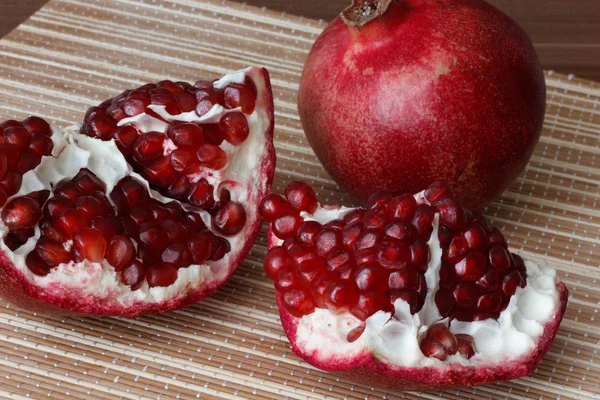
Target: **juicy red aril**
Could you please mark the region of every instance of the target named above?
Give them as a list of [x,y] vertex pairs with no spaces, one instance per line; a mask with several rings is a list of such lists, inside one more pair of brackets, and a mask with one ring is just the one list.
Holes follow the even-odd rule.
[[84,211],[79,209],[67,209],[56,219],[55,226],[59,231],[65,235],[70,238],[79,230],[85,227],[89,219]]
[[33,169],[39,165],[41,160],[41,157],[33,152],[29,151],[25,151],[20,154],[17,162],[16,171],[21,174],[24,174],[29,171]]
[[362,324],[354,328],[349,332],[348,332],[346,340],[347,340],[349,344],[357,340],[361,336],[367,326],[364,324]]
[[175,149],[170,155],[170,161],[172,167],[175,171],[180,172],[187,174],[193,172],[197,170],[199,166],[198,160],[194,151],[190,150],[182,149]]
[[293,267],[295,263],[292,257],[288,254],[286,249],[282,247],[278,247],[271,249],[263,261],[263,266],[266,274],[273,282],[277,277],[278,272],[283,269],[288,269]]
[[470,250],[475,251],[485,251],[487,247],[487,240],[486,235],[482,227],[478,224],[473,224],[462,233],[464,237]]
[[404,194],[393,198],[390,202],[388,208],[391,218],[406,222],[410,222],[412,219],[417,208],[417,203],[413,195],[408,194]]
[[188,248],[190,251],[194,264],[201,265],[205,263],[211,257],[212,251],[213,246],[216,246],[216,239],[215,235],[208,231],[204,231],[202,232],[196,233],[191,236],[187,244]]
[[187,198],[189,194],[191,189],[191,185],[188,180],[186,176],[182,175],[176,178],[174,182],[166,189],[166,195],[172,198],[176,199],[183,200]]
[[426,243],[419,240],[415,240],[410,246],[411,260],[411,264],[417,267],[422,271],[426,270],[428,265],[429,259],[429,248]]
[[76,233],[73,237],[73,245],[75,250],[84,258],[92,262],[99,262],[103,260],[106,254],[107,244],[103,236],[95,230],[91,228],[83,228]]
[[394,221],[386,226],[385,230],[385,234],[389,237],[397,239],[405,243],[409,243],[413,241],[413,240],[416,235],[416,231],[412,225],[408,225],[403,222],[398,221]]
[[18,192],[21,186],[22,180],[22,176],[17,172],[8,170],[0,180],[0,188],[3,189],[7,196],[12,196]]
[[384,228],[388,221],[387,216],[387,210],[382,207],[374,208],[368,209],[365,213],[363,217],[363,227],[366,229],[375,229],[380,230]]
[[378,231],[367,230],[361,233],[356,239],[353,245],[354,251],[356,252],[363,249],[374,247],[379,240],[381,235]]
[[273,222],[278,218],[282,217],[286,215],[297,214],[297,211],[295,211],[291,204],[280,196],[272,193],[264,197],[261,201],[258,208],[260,216],[269,222]]
[[55,267],[63,263],[67,263],[71,261],[73,257],[71,252],[65,249],[62,244],[48,239],[41,238],[36,244],[35,251],[41,260],[50,266]]
[[234,145],[239,145],[245,141],[249,134],[249,125],[246,116],[241,112],[231,112],[224,115],[221,119],[219,125],[223,138],[228,142]]
[[125,155],[130,155],[133,151],[133,147],[135,143],[138,138],[138,132],[134,127],[130,126],[121,126],[115,133],[113,137],[117,146],[121,152]]
[[104,192],[106,188],[105,184],[90,171],[87,169],[82,169],[71,181],[76,184],[82,194],[88,194],[94,191],[100,191]]
[[326,259],[327,265],[328,270],[334,272],[339,270],[344,267],[349,266],[351,261],[351,254],[344,249],[338,248],[329,253]]
[[139,136],[139,137],[134,144],[133,149],[133,155],[136,161],[142,164],[146,164],[151,161],[158,159],[163,155],[163,151],[164,135],[156,132],[150,132]]
[[218,170],[224,167],[227,163],[227,155],[219,146],[208,143],[205,143],[198,148],[196,155],[198,160],[201,164],[205,165],[210,168]]
[[435,209],[431,206],[424,204],[419,204],[412,219],[412,223],[416,230],[418,235],[422,238],[426,240],[428,239],[433,229],[432,225],[435,213]]
[[305,211],[311,214],[315,212],[318,205],[316,195],[310,186],[302,182],[295,181],[288,184],[285,190],[285,196],[291,205],[299,211]]
[[439,215],[439,220],[440,224],[454,230],[458,230],[463,229],[467,222],[468,222],[468,218],[466,212],[462,206],[460,206],[456,200],[452,198],[449,198],[437,203],[436,208]]
[[420,348],[423,354],[427,357],[435,358],[443,361],[447,359],[447,354],[442,344],[441,343],[425,339],[420,344]]
[[403,269],[405,270],[391,272],[388,279],[388,288],[395,290],[416,291],[420,285],[420,277],[417,271],[408,269]]
[[167,235],[169,242],[178,242],[182,241],[187,237],[188,231],[183,223],[177,221],[172,219],[167,219],[162,221],[160,227]]
[[457,349],[457,341],[455,336],[451,333],[449,329],[446,325],[442,323],[437,324],[433,325],[426,331],[425,339],[440,343],[444,348],[445,352],[450,355],[455,353]]
[[310,283],[320,276],[326,272],[327,266],[326,262],[321,258],[317,258],[304,261],[297,266],[296,270],[299,276],[307,282]]
[[244,207],[239,203],[233,201],[229,201],[222,205],[212,219],[212,225],[215,230],[224,235],[229,236],[239,233],[243,228],[246,222],[246,213]]
[[324,293],[326,304],[330,307],[337,313],[338,313],[353,307],[358,299],[358,293],[351,283],[347,282],[335,282],[326,289]]
[[297,317],[312,313],[315,308],[315,304],[313,300],[308,293],[304,291],[296,289],[292,289],[283,293],[282,299],[283,303],[288,311],[293,315]]
[[387,241],[379,244],[377,248],[377,255],[378,261],[383,267],[393,269],[400,269],[405,267],[410,260],[410,250],[402,242],[394,241],[395,242]]
[[334,230],[328,229],[324,229],[316,235],[315,242],[315,247],[318,255],[324,257],[328,254],[335,248],[341,246],[342,242],[342,236],[340,232]]
[[502,303],[502,295],[498,292],[492,292],[492,293],[481,295],[477,300],[476,307],[478,311],[487,312],[496,312],[500,310]]
[[92,196],[81,196],[75,203],[75,207],[85,212],[90,219],[94,218],[93,217],[102,215],[104,212],[103,206],[98,199]]
[[456,304],[464,308],[468,308],[472,306],[476,303],[478,296],[478,291],[476,285],[472,283],[458,283],[454,289],[452,293]]
[[30,252],[25,258],[25,262],[28,268],[35,274],[39,276],[43,276],[47,275],[50,271],[51,267],[47,264],[34,252]]
[[231,250],[231,246],[229,242],[225,239],[218,236],[211,244],[211,254],[209,259],[213,261],[217,261],[221,259]]
[[164,249],[168,242],[168,238],[165,232],[159,227],[153,226],[149,226],[149,227],[141,229],[139,234],[140,242],[145,246],[153,250],[160,250]]
[[189,196],[189,202],[193,205],[203,209],[206,209],[214,204],[214,190],[213,186],[209,184],[205,179],[202,179],[196,183],[191,192]]
[[464,357],[468,359],[474,356],[475,352],[474,348],[475,348],[473,339],[471,336],[464,334],[458,334],[454,336],[456,336],[457,342],[457,352]]
[[2,142],[1,144],[0,142],[0,154],[4,155],[6,158],[8,167],[13,169],[16,165],[18,159],[19,153],[18,149],[14,146],[13,145]]
[[425,199],[430,203],[435,205],[437,203],[451,196],[452,196],[452,192],[446,183],[442,182],[434,182],[425,190],[424,195]]
[[456,276],[463,282],[472,282],[476,281],[480,278],[485,274],[487,265],[485,256],[480,253],[475,253],[469,255],[465,258],[456,264],[454,268]]
[[245,84],[236,83],[232,83],[225,87],[223,94],[224,104],[225,108],[230,109],[241,107],[242,111],[247,114],[251,114],[255,108],[256,98],[256,89],[252,81],[247,79]]
[[134,260],[133,262],[126,267],[121,271],[121,281],[122,283],[131,287],[131,290],[135,290],[139,288],[143,282],[145,277],[145,273],[142,264],[138,260]]
[[11,200],[3,209],[1,215],[3,223],[11,230],[16,230],[32,228],[36,225],[42,214],[40,206],[36,201],[28,197],[21,197]]
[[35,134],[35,133],[47,136],[51,136],[52,132],[51,128],[47,122],[43,119],[39,117],[35,116],[30,116],[21,122],[22,126],[27,129],[30,133]]
[[79,197],[81,193],[79,187],[75,183],[71,182],[61,182],[54,188],[54,192],[55,196],[62,196],[69,200],[72,206]]
[[466,239],[461,234],[452,238],[444,254],[444,260],[455,263],[463,259],[469,250],[468,244]]
[[391,193],[385,192],[374,192],[369,198],[367,202],[367,210],[375,208],[386,207],[392,198]]
[[106,256],[107,261],[118,271],[122,270],[126,265],[128,265],[133,258],[134,257],[135,251],[133,244],[130,239],[124,236],[117,235],[113,237],[109,244]]
[[186,267],[190,265],[192,260],[191,254],[185,245],[181,243],[173,243],[166,247],[161,256],[162,261],[166,263],[170,263],[178,267]]
[[295,236],[302,222],[302,218],[297,215],[286,215],[276,219],[272,225],[273,233],[279,238],[283,240],[290,238]]
[[31,151],[39,156],[47,156],[51,155],[53,148],[54,144],[51,139],[47,136],[35,132],[32,136],[29,147]]
[[222,135],[218,124],[204,124],[202,127],[202,131],[204,135],[205,142],[214,145],[218,146],[222,143],[224,139]]
[[27,129],[20,127],[10,127],[5,129],[3,135],[5,143],[12,145],[18,150],[21,151],[25,149],[29,146],[30,142],[31,134]]
[[195,93],[197,104],[195,111],[198,116],[202,116],[208,112],[209,112],[212,107],[220,102],[219,96],[216,92],[212,87],[203,87]]
[[345,226],[342,231],[343,243],[346,248],[352,248],[354,244],[362,232],[362,224],[359,222],[354,222]]
[[507,272],[509,270],[511,262],[510,261],[510,256],[507,250],[500,246],[496,245],[490,249],[489,254],[489,262],[498,272],[503,273]]
[[378,293],[361,293],[358,298],[355,304],[350,311],[352,315],[363,321],[375,313],[380,310],[387,311],[388,308],[382,298]]
[[183,112],[188,112],[192,111],[196,108],[197,104],[195,96],[192,94],[187,92],[183,92],[174,95],[174,98],[182,113]]
[[378,291],[386,289],[387,272],[375,265],[365,265],[356,271],[355,275],[355,279],[356,285],[360,291]]
[[298,230],[297,236],[299,240],[310,245],[314,245],[315,243],[317,233],[322,229],[322,225],[316,221],[304,221],[300,226]]
[[202,128],[198,124],[192,123],[181,123],[183,124],[170,125],[167,131],[168,137],[179,147],[199,148],[205,142]]

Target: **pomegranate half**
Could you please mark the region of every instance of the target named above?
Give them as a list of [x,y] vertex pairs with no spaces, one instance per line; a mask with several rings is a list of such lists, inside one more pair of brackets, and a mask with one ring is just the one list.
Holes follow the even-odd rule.
[[167,311],[194,303],[210,294],[227,281],[247,254],[259,230],[261,221],[257,209],[260,199],[269,192],[274,173],[275,155],[273,144],[273,101],[268,74],[265,69],[251,67],[214,81],[198,81],[194,85],[166,80],[127,91],[88,110],[83,125],[62,129],[52,129],[43,119],[31,117],[20,122],[12,120],[0,124],[0,295],[18,306],[32,310],[132,317],[147,313]]
[[566,308],[568,291],[553,269],[523,259],[509,252],[503,235],[480,214],[463,209],[447,186],[435,183],[422,193],[395,196],[382,191],[371,196],[366,209],[319,205],[311,187],[299,182],[292,182],[285,191],[286,199],[271,193],[260,203],[259,212],[270,224],[269,250],[264,262],[265,272],[275,285],[282,324],[295,353],[317,368],[338,373],[367,384],[404,390],[442,389],[508,380],[531,373],[548,350],[555,336]]
[[348,191],[366,200],[369,194],[379,189],[397,193],[416,193],[437,180],[448,182],[455,190],[462,203],[473,209],[481,207],[500,195],[516,178],[526,165],[539,139],[545,112],[545,85],[544,76],[532,44],[521,28],[507,16],[482,0],[354,0],[353,5],[328,25],[316,41],[307,59],[299,88],[298,109],[307,138],[319,159],[334,180]]

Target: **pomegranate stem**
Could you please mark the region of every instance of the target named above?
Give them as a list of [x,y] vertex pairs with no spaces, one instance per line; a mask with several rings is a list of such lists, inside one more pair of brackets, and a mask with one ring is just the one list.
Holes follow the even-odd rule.
[[393,0],[353,0],[351,5],[342,11],[341,16],[342,20],[349,26],[359,28],[384,14]]

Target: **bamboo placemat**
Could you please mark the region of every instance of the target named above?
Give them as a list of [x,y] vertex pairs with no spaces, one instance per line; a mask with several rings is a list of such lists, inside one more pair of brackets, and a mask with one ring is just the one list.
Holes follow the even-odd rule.
[[[64,318],[30,314],[0,302],[0,395],[7,398],[146,399],[205,398],[238,399],[362,398],[537,399],[595,398],[600,392],[600,325],[597,321],[600,290],[596,288],[600,261],[600,84],[548,72],[548,108],[544,134],[528,168],[502,197],[485,211],[506,234],[513,249],[520,249],[529,257],[557,267],[572,293],[569,305],[557,339],[534,375],[511,382],[443,393],[412,393],[388,392],[357,385],[310,367],[292,353],[280,326],[272,286],[262,271],[261,262],[266,250],[265,230],[232,280],[209,299],[184,310],[132,320],[117,318]],[[119,93],[122,89],[165,78],[194,81],[202,77],[211,78],[252,64],[268,67],[272,77],[277,117],[275,142],[278,153],[278,168],[273,190],[280,192],[287,181],[300,178],[319,188],[319,194],[325,202],[349,201],[321,168],[303,136],[296,109],[295,98],[304,59],[324,23],[222,1],[166,1],[54,0],[0,42],[0,120],[38,114],[59,125],[79,124],[87,107]]]

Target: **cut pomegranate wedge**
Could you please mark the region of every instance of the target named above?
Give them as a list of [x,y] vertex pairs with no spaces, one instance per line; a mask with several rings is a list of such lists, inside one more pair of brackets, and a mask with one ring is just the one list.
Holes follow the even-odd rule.
[[480,214],[468,211],[457,202],[452,191],[442,184],[434,184],[422,193],[395,196],[383,192],[372,195],[366,208],[352,208],[320,205],[312,189],[304,183],[292,182],[285,191],[286,199],[276,194],[267,195],[259,206],[259,213],[270,223],[269,251],[264,261],[265,272],[275,285],[282,324],[296,354],[320,369],[337,372],[367,384],[404,390],[439,389],[475,385],[512,379],[531,373],[548,350],[556,334],[567,304],[568,290],[551,268],[543,267],[509,252],[503,235]]
[[200,81],[193,85],[182,82],[163,81],[127,91],[89,110],[82,126],[52,130],[43,119],[31,117],[21,122],[9,121],[0,124],[0,263],[0,295],[17,305],[28,309],[101,315],[124,315],[130,317],[152,312],[161,312],[189,305],[212,293],[230,277],[247,254],[260,228],[257,204],[269,191],[274,172],[275,156],[273,144],[273,101],[267,70],[249,67],[212,82]]

